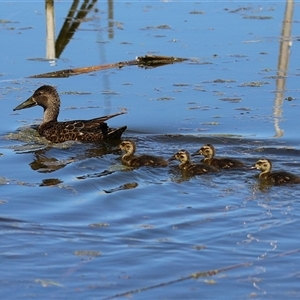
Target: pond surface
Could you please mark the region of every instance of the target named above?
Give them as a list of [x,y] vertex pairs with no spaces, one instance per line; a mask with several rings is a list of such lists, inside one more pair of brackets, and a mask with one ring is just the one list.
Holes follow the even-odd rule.
[[[111,150],[118,144],[45,143],[30,126],[41,121],[42,111],[39,107],[13,112],[13,108],[25,100],[41,85],[48,84],[56,87],[62,99],[60,120],[89,119],[126,110],[126,114],[108,121],[111,127],[128,125],[123,137],[137,142],[137,152],[157,155],[169,158],[181,148],[193,152],[209,142],[216,147],[217,155],[241,159],[248,167],[264,156],[272,160],[274,167],[300,175],[299,146],[299,41],[300,3],[288,7],[286,1],[268,2],[171,2],[156,2],[90,1],[90,6],[70,40],[66,40],[58,59],[46,59],[46,36],[45,3],[41,2],[1,2],[0,36],[1,40],[0,106],[1,110],[0,162],[1,166],[0,181],[1,287],[0,294],[2,299],[103,299],[107,298],[162,299],[299,299],[299,251],[300,185],[264,186],[256,179],[257,171],[238,170],[185,178],[177,169],[177,162],[166,168],[142,168],[131,170],[121,165],[120,154]],[[60,70],[128,61],[147,54],[189,58],[185,62],[154,68],[122,67],[63,78],[32,78],[28,76]],[[73,2],[55,1],[55,34],[57,38]]]

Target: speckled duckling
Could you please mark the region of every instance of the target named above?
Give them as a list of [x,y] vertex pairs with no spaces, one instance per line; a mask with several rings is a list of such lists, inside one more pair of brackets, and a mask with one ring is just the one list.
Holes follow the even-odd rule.
[[58,143],[71,140],[85,142],[94,142],[112,139],[120,139],[122,133],[126,130],[127,126],[125,126],[118,128],[109,128],[105,121],[109,120],[109,119],[119,115],[124,114],[124,112],[114,114],[88,120],[77,120],[62,122],[58,122],[57,120],[60,108],[60,98],[56,90],[53,86],[45,85],[37,89],[32,96],[18,106],[14,108],[14,111],[32,107],[37,105],[42,107],[44,110],[43,122],[38,127],[38,133],[53,143]]
[[119,148],[124,152],[125,152],[122,156],[122,163],[127,166],[136,168],[144,166],[159,167],[166,167],[168,164],[168,162],[162,158],[157,156],[147,155],[135,155],[136,148],[136,144],[132,141],[127,140],[123,140],[119,146]]
[[275,185],[290,184],[300,183],[300,177],[294,174],[284,171],[280,171],[272,172],[272,164],[270,160],[266,159],[260,159],[250,168],[252,169],[256,169],[261,171],[260,175],[259,173],[259,178],[263,180],[269,181]]
[[213,166],[201,163],[195,164],[191,162],[190,155],[188,151],[184,150],[179,150],[176,154],[171,157],[170,160],[174,160],[176,159],[180,161],[179,167],[182,171],[190,175],[198,175],[205,174],[211,172],[216,172],[219,170]]
[[238,160],[229,158],[215,158],[215,151],[216,153],[214,146],[210,144],[206,144],[191,156],[199,155],[203,155],[204,157],[205,158],[200,161],[208,165],[214,166],[218,168],[225,169],[237,168],[241,168],[245,166],[244,163]]

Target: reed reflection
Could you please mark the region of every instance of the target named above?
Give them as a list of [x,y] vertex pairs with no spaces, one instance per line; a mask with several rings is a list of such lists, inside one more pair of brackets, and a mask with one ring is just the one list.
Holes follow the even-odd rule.
[[70,8],[67,16],[55,42],[55,17],[54,0],[45,0],[46,18],[46,36],[47,34],[46,42],[47,40],[46,49],[46,59],[52,59],[59,58],[62,53],[67,45],[82,22],[85,20],[88,13],[92,11],[97,1],[98,0],[84,0],[81,6],[79,8],[80,2],[79,0],[74,0]]
[[279,137],[283,136],[284,132],[280,127],[280,119],[282,116],[282,108],[286,83],[286,78],[288,69],[290,53],[290,49],[292,45],[292,39],[291,35],[292,23],[294,4],[294,0],[286,0],[286,7],[284,19],[282,25],[282,29],[280,41],[279,57],[278,62],[278,67],[276,79],[276,98],[275,96],[273,115],[274,117],[275,137]]

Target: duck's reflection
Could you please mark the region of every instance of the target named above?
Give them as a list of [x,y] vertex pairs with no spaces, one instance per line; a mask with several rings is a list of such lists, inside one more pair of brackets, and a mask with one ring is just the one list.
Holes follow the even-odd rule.
[[59,149],[51,147],[46,147],[46,148],[33,151],[33,161],[29,165],[32,170],[42,173],[50,173],[59,170],[72,163],[82,161],[88,158],[102,157],[102,156],[113,153],[115,152],[114,147],[119,142],[115,141],[117,142],[95,144],[93,147],[84,144],[80,145],[77,144],[75,147],[70,147],[66,149]]
[[42,173],[48,173],[56,171],[64,167],[68,164],[72,162],[74,162],[74,158],[70,158],[64,159],[61,160],[51,156],[47,155],[47,152],[51,149],[49,148],[45,148],[47,149],[39,150],[34,152],[34,159],[29,165],[32,169],[33,170]]

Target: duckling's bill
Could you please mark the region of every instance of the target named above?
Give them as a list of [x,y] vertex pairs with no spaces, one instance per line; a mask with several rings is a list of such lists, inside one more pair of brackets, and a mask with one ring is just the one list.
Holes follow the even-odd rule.
[[173,155],[173,156],[168,159],[168,161],[173,161],[177,159],[176,156],[176,154]]
[[197,156],[202,155],[202,151],[200,152],[201,151],[197,151],[193,153],[192,152],[191,156]]

